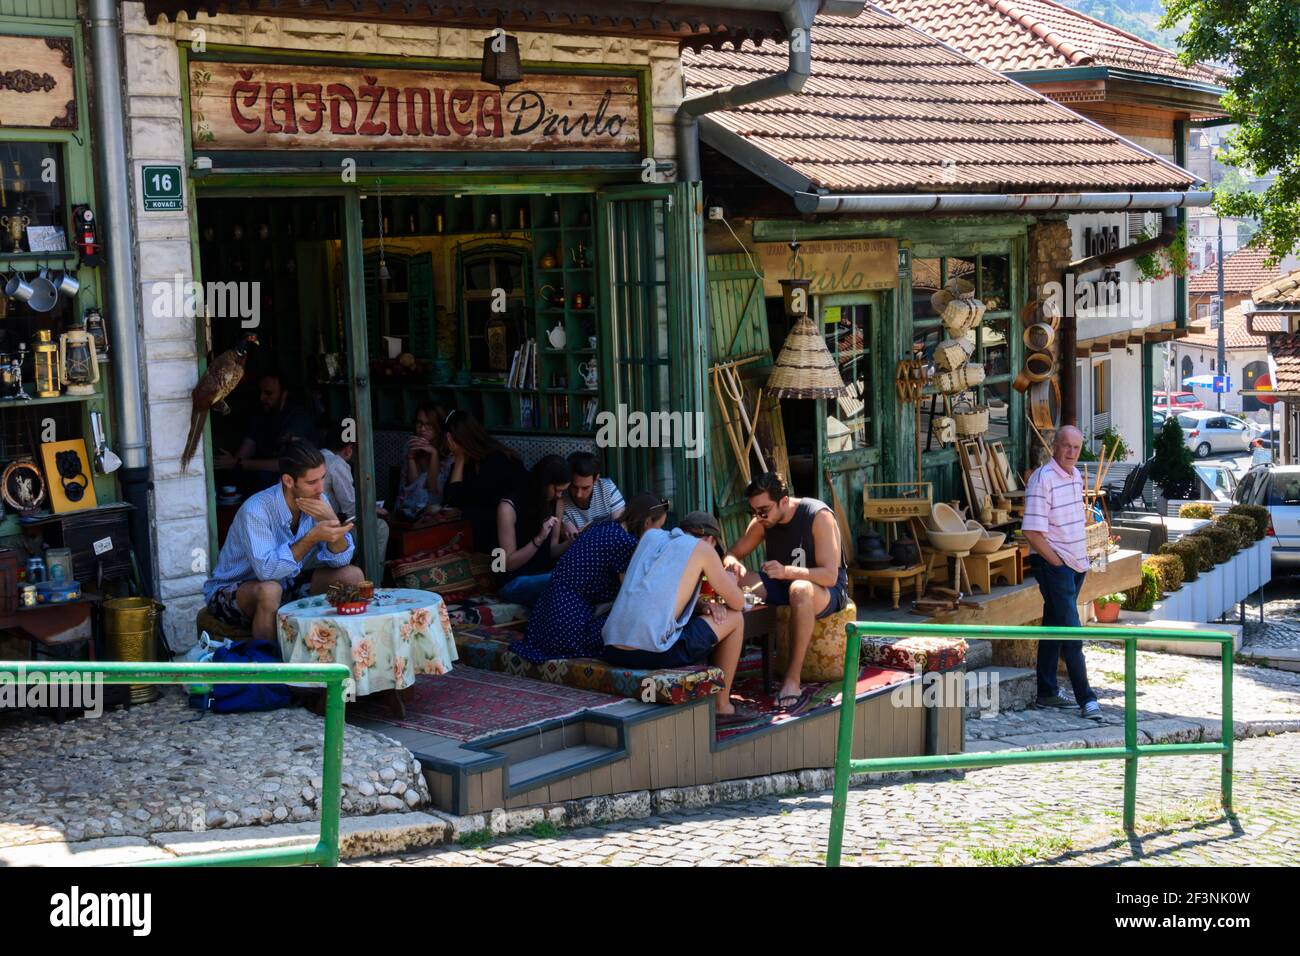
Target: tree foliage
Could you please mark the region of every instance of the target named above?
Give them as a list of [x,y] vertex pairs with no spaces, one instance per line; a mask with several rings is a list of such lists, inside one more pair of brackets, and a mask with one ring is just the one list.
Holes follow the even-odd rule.
[[1226,140],[1225,161],[1261,177],[1274,170],[1277,177],[1264,193],[1217,191],[1214,206],[1219,215],[1256,218],[1261,224],[1255,242],[1268,248],[1273,257],[1284,257],[1300,244],[1300,56],[1300,5],[1293,0],[1167,0],[1163,28],[1185,21],[1186,28],[1181,38],[1181,55],[1185,62],[1214,62],[1228,67],[1223,105],[1237,128]]

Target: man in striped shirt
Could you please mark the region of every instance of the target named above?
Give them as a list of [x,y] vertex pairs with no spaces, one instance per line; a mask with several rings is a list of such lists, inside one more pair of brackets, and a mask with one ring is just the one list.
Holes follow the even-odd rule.
[[[1044,602],[1042,625],[1060,627],[1081,627],[1077,606],[1078,595],[1089,565],[1086,543],[1082,477],[1075,466],[1082,449],[1083,434],[1073,426],[1063,426],[1055,436],[1052,459],[1034,472],[1028,481],[1022,529],[1034,552],[1030,562]],[[1072,703],[1059,692],[1057,677],[1058,660],[1064,656],[1075,699],[1083,716],[1100,721],[1102,712],[1087,679],[1086,664],[1081,640],[1046,640],[1038,642],[1037,687],[1039,707],[1069,707]]]
[[568,459],[571,470],[571,479],[564,501],[563,526],[562,530],[566,539],[571,539],[587,527],[604,518],[615,520],[621,518],[625,508],[623,495],[612,480],[600,474],[600,460],[593,453],[580,451],[570,455]]

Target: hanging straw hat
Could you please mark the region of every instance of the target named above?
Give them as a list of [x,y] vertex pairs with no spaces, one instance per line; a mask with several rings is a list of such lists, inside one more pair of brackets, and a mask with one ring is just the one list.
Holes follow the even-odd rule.
[[809,399],[838,397],[844,392],[845,385],[835,362],[812,320],[806,315],[798,320],[790,332],[774,365],[766,387],[767,392],[779,398]]

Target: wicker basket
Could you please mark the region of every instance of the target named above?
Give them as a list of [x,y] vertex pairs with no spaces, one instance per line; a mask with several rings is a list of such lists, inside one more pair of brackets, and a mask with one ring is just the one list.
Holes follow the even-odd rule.
[[957,338],[962,336],[969,330],[979,324],[986,308],[983,302],[973,297],[953,299],[944,309],[941,316],[944,326],[952,337]]
[[1087,556],[1091,560],[1095,560],[1100,557],[1107,554],[1109,550],[1110,530],[1108,522],[1104,520],[1085,526],[1085,539]]
[[955,421],[947,416],[935,416],[932,420],[931,430],[935,440],[944,445],[955,443],[957,436]]
[[941,370],[952,371],[966,364],[974,350],[974,343],[967,337],[946,339],[940,342],[935,349],[934,356],[935,363]]
[[957,436],[971,438],[985,434],[989,430],[990,418],[988,406],[982,405],[975,406],[958,410],[954,410],[953,415]]
[[985,380],[985,369],[983,365],[975,363],[971,363],[954,370],[941,373],[935,379],[935,385],[939,392],[945,394],[952,394],[964,391],[979,385]]

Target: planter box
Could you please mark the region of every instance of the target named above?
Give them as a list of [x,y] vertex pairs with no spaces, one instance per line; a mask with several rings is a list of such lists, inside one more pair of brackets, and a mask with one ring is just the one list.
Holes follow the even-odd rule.
[[[1184,620],[1156,618],[1140,612],[1121,612],[1121,622],[1155,630],[1164,628],[1227,631],[1234,635],[1234,653],[1242,647],[1242,629],[1240,625],[1197,622]],[[1218,645],[1208,643],[1172,640],[1153,639],[1138,641],[1138,649],[1161,651],[1201,657],[1219,657],[1220,649]]]

